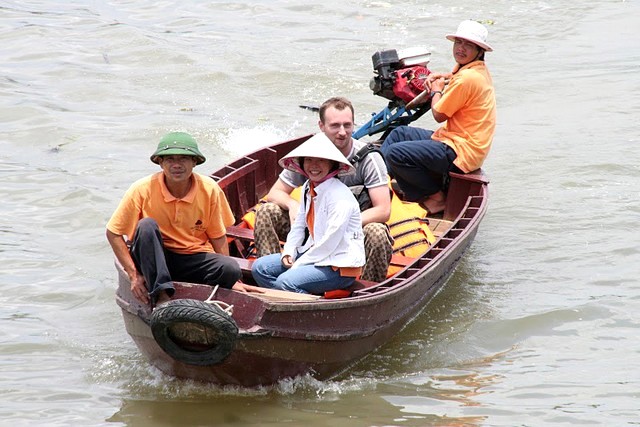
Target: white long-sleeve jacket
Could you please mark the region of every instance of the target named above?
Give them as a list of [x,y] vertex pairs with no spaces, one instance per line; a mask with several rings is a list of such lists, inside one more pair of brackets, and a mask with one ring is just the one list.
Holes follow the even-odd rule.
[[306,218],[310,203],[309,182],[305,182],[302,191],[304,201],[287,237],[282,256],[291,255],[294,260],[293,268],[300,265],[313,264],[319,266],[352,267],[362,267],[365,263],[364,235],[362,229],[361,216],[358,203],[349,188],[336,178],[331,178],[315,187],[316,195],[314,202],[315,208],[313,238],[310,235],[304,247],[305,229],[307,227]]

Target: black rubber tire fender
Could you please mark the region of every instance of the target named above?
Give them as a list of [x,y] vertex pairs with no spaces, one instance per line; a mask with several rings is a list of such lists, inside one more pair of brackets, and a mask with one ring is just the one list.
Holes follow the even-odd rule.
[[160,347],[169,355],[175,359],[186,364],[204,366],[219,364],[233,351],[238,334],[238,329],[237,325],[231,316],[215,304],[209,304],[199,300],[189,299],[176,299],[156,307],[151,316],[151,327],[154,338]]

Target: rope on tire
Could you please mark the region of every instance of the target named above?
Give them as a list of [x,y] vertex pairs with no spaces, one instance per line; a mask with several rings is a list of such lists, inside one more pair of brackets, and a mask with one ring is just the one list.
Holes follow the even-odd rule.
[[206,303],[215,305],[223,311],[230,316],[232,315],[234,306],[227,303],[223,301],[216,300],[212,300],[212,299],[216,293],[219,287],[219,285],[215,285],[209,297],[205,300],[203,301]]

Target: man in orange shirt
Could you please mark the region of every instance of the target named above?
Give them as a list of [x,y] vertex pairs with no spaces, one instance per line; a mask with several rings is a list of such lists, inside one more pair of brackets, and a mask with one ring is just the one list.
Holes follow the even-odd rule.
[[477,21],[467,20],[460,24],[455,34],[450,34],[445,37],[453,43],[453,56],[457,63],[452,73],[431,73],[427,82],[431,92],[431,107],[434,119],[439,123],[447,122],[434,132],[428,130],[404,126],[394,129],[385,140],[381,148],[390,173],[396,180],[407,200],[419,202],[430,213],[439,213],[445,209],[445,195],[443,191],[443,182],[449,172],[468,173],[481,167],[490,149],[496,125],[496,102],[492,79],[484,61],[485,52],[493,50],[487,43],[487,29]]
[[138,180],[128,190],[107,225],[106,235],[116,257],[129,277],[133,295],[142,302],[156,305],[170,299],[174,292],[173,280],[216,285],[241,291],[264,292],[258,288],[240,283],[241,271],[237,263],[230,258],[226,235],[226,227],[234,224],[234,217],[223,192],[213,179],[193,172],[194,166],[207,160],[199,151],[196,141],[188,134],[181,132],[172,132],[163,137],[151,158],[152,162],[160,165],[162,171]]

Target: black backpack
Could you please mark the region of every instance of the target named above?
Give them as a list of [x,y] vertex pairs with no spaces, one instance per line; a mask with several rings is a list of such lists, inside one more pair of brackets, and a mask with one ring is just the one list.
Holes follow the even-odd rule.
[[[367,189],[364,185],[356,185],[349,187],[353,194],[358,201],[360,207],[360,211],[363,211],[373,206]],[[378,152],[382,157],[382,154],[377,145],[369,143],[361,148],[350,161],[353,166],[357,168],[358,163],[362,161],[369,153]]]

